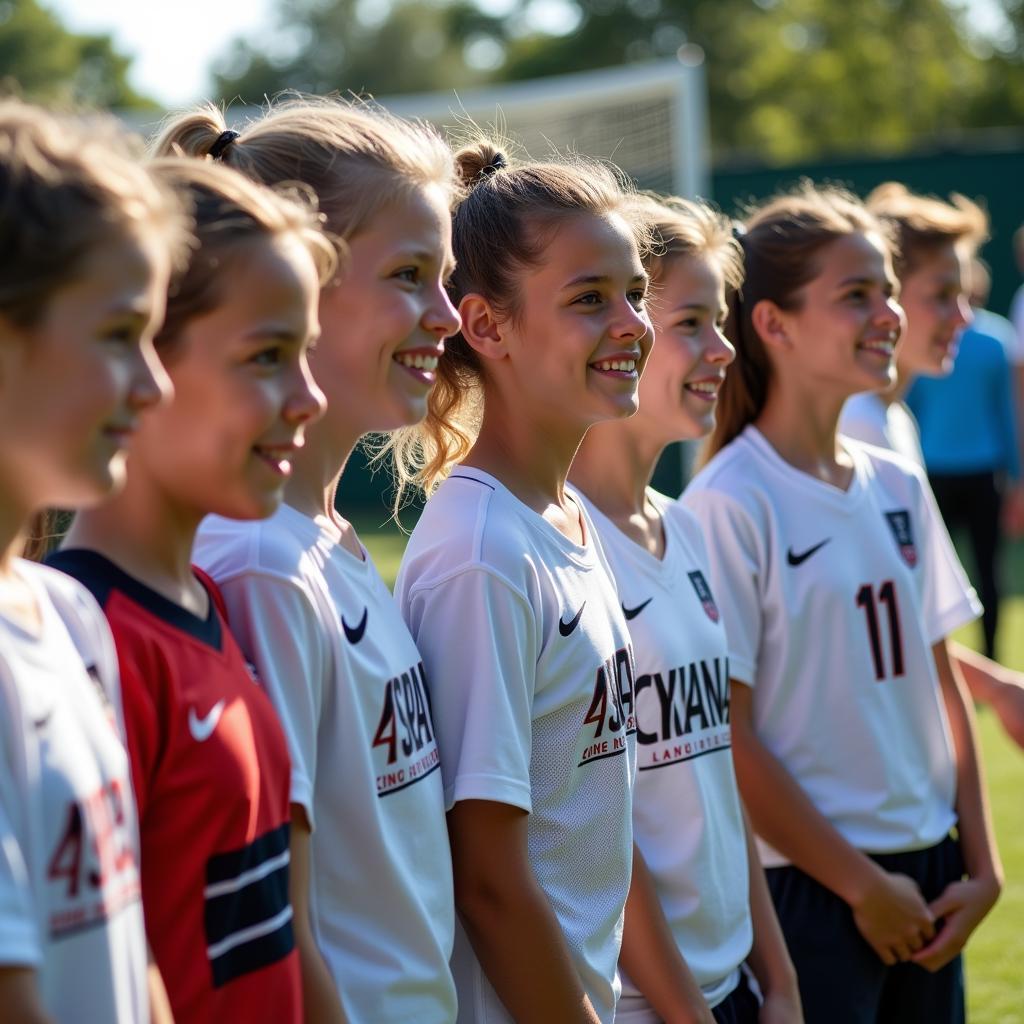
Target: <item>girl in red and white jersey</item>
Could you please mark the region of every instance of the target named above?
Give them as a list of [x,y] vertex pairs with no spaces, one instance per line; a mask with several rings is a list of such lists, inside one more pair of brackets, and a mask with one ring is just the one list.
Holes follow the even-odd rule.
[[[213,516],[201,528],[196,557],[223,589],[232,628],[266,685],[288,736],[292,759],[292,852],[307,1018],[325,1024],[345,1017],[355,1024],[410,1021],[445,1024],[455,1018],[456,996],[448,964],[454,933],[452,874],[430,693],[419,652],[386,585],[349,522],[337,511],[346,501],[338,481],[360,436],[408,426],[423,418],[445,339],[460,323],[443,287],[452,267],[450,207],[459,190],[451,151],[435,132],[363,105],[305,100],[277,105],[264,117],[241,128],[220,159],[265,182],[298,180],[315,191],[331,232],[345,242],[344,265],[320,298],[321,336],[309,364],[329,403],[325,417],[310,430],[277,513],[267,521],[244,523]],[[158,146],[206,156],[225,130],[219,112],[204,109],[171,123]]]
[[750,217],[743,240],[746,278],[728,325],[738,362],[722,388],[710,459],[682,497],[706,530],[714,592],[729,636],[734,756],[742,794],[759,837],[770,888],[799,978],[805,1015],[810,1022],[963,1021],[964,1007],[960,949],[997,898],[1002,878],[981,782],[971,710],[945,638],[979,611],[920,471],[901,458],[837,435],[840,411],[849,395],[889,385],[902,318],[886,229],[854,198],[839,191],[807,189],[769,202]]
[[453,222],[454,273],[449,292],[458,303],[463,326],[442,355],[426,421],[395,441],[399,471],[432,492],[407,548],[395,590],[431,680],[460,923],[452,961],[462,1021],[554,1020],[610,1023],[620,990],[615,966],[623,943],[647,958],[673,1013],[681,1019],[694,988],[658,906],[640,857],[632,857],[631,795],[635,769],[634,662],[628,630],[604,555],[582,503],[565,484],[570,462],[586,430],[594,423],[634,413],[639,374],[650,345],[643,252],[647,233],[612,171],[586,163],[511,163],[501,149],[484,140],[456,154],[469,195],[458,205]]
[[[656,466],[668,443],[706,436],[713,424],[717,392],[735,353],[722,333],[726,311],[726,287],[737,289],[742,283],[742,254],[726,219],[705,205],[679,199],[643,199],[640,210],[655,230],[654,253],[647,262],[653,280],[648,306],[657,339],[639,387],[640,410],[634,417],[597,424],[587,433],[569,474],[590,512],[615,577],[637,659],[636,706],[639,771],[632,804],[635,839],[646,860],[673,936],[699,987],[691,1011],[695,1019],[707,1019],[709,1008],[719,1024],[790,1024],[801,1020],[795,974],[779,929],[756,850],[751,848],[737,789],[730,747],[728,647],[699,525],[691,513],[649,486]],[[623,991],[615,1019],[623,1024],[656,1024],[665,1018],[647,963],[626,947],[622,955]],[[749,957],[764,1001],[752,993],[739,967]]]
[[81,508],[103,500],[124,483],[125,448],[141,414],[167,396],[168,384],[154,352],[153,335],[161,320],[171,267],[188,235],[180,203],[139,165],[121,133],[100,121],[81,123],[8,99],[0,104],[0,686],[0,1015],[10,1023],[101,1021],[130,1024],[153,1019],[168,1020],[158,975],[147,995],[147,960],[140,893],[137,819],[123,737],[122,702],[114,648],[102,614],[85,589],[58,572],[16,557],[32,515],[48,507]]
[[178,1024],[217,1024],[236,1019],[297,1024],[303,1019],[301,983],[289,895],[289,764],[286,743],[276,715],[229,631],[215,585],[190,566],[194,536],[202,518],[213,511],[246,519],[269,515],[277,508],[305,427],[322,412],[322,400],[309,376],[305,350],[318,331],[316,312],[320,279],[333,272],[336,254],[309,207],[271,192],[225,168],[179,159],[154,163],[151,171],[192,205],[197,243],[185,272],[173,286],[156,346],[174,386],[174,398],[142,419],[132,443],[125,489],[110,503],[79,515],[54,563],[86,584],[98,598],[113,629],[122,674],[128,742],[140,816],[143,897],[149,940]]

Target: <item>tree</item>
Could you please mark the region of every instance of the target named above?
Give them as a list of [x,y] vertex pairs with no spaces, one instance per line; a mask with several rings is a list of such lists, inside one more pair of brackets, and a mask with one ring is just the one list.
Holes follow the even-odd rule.
[[[470,85],[478,81],[521,79],[618,64],[672,54],[684,43],[698,44],[705,52],[714,150],[782,162],[828,153],[901,151],[923,140],[946,139],[973,126],[1018,123],[1024,118],[1024,47],[997,52],[969,31],[964,11],[951,0],[860,0],[855,5],[816,0],[562,0],[571,29],[559,35],[539,31],[529,18],[537,6],[521,0],[503,17],[485,15],[467,0],[379,0],[372,22],[364,14],[371,6],[354,0],[282,0],[281,21],[289,45],[276,51],[240,42],[218,80],[224,95],[258,100],[283,88],[366,90],[379,94]],[[1020,26],[1016,39],[1024,39],[1024,0],[1002,0],[1010,24]]]
[[13,90],[25,98],[45,102],[69,102],[94,107],[123,109],[156,106],[151,100],[140,95],[128,84],[127,75],[131,60],[116,51],[108,35],[74,34],[64,28],[57,17],[34,0],[0,0],[0,77],[7,91]]

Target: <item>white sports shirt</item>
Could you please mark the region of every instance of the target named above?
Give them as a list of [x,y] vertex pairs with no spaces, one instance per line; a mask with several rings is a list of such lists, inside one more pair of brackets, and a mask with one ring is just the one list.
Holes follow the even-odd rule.
[[878,393],[866,392],[851,396],[844,405],[839,424],[839,433],[878,447],[899,453],[920,467],[924,467],[924,458],[920,443],[919,430],[912,414],[902,401],[885,402]]
[[[648,488],[648,498],[661,514],[665,539],[664,557],[659,560],[630,538],[583,496],[616,579],[623,611],[627,618],[637,661],[636,699],[638,775],[633,798],[634,837],[655,880],[660,902],[678,946],[712,1008],[732,993],[752,943],[745,830],[733,767],[730,742],[728,649],[724,626],[711,588],[707,556],[699,525],[693,515],[668,498]],[[651,1008],[625,974],[618,1015]]]
[[303,806],[311,825],[311,916],[314,935],[337,984],[349,1020],[356,1024],[414,1021],[430,1024],[455,1020],[455,990],[448,964],[455,932],[452,878],[439,759],[430,699],[420,655],[392,597],[366,552],[361,560],[339,544],[339,528],[325,516],[312,519],[284,504],[271,519],[244,523],[209,516],[202,525],[194,557],[221,587],[233,632],[266,688],[287,734],[292,762],[292,802]]
[[124,748],[116,654],[102,611],[81,585],[53,569],[18,559],[14,568],[32,589],[43,619],[39,633],[29,632],[0,613],[0,965],[33,967],[46,1011],[61,1024],[92,1022],[131,1024],[148,1021],[147,960],[138,868],[138,833],[128,758]]
[[[954,823],[955,761],[931,646],[979,614],[981,609],[958,561],[920,469],[894,453],[843,439],[856,467],[849,488],[844,492],[795,469],[780,457],[756,428],[749,426],[696,476],[681,498],[702,523],[708,543],[714,592],[727,628],[731,677],[754,688],[754,724],[759,737],[849,843],[869,853],[918,850],[939,843]],[[781,854],[761,844],[765,867],[787,863]]]
[[[592,526],[583,512],[587,544],[575,545],[488,474],[460,466],[429,501],[409,541],[395,591],[421,652],[431,679],[447,807],[470,798],[509,804],[528,811],[528,850],[532,869],[562,928],[583,985],[603,1023],[612,1021],[620,988],[616,971],[631,864],[631,792],[635,773],[634,668],[630,638],[612,578]],[[494,1022],[510,1020],[460,928],[452,964],[459,991],[459,1022]]]

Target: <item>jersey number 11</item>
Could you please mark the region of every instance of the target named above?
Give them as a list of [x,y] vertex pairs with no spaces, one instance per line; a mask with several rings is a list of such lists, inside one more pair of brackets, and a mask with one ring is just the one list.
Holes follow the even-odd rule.
[[904,661],[900,620],[896,590],[893,581],[889,580],[881,584],[876,595],[874,585],[870,584],[863,584],[856,594],[856,605],[864,610],[875,672],[876,680],[882,681],[886,676],[880,625],[880,606],[884,605],[887,613],[889,636],[891,646],[892,678],[901,677],[904,673]]

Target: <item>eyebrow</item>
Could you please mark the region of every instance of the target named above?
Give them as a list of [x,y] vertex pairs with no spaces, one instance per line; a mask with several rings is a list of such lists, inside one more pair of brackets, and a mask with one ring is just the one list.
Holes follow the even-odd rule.
[[[566,290],[586,284],[604,284],[608,283],[613,279],[608,275],[582,275],[571,280],[562,286],[562,290]],[[634,275],[630,280],[630,284],[639,283],[648,284],[650,279],[648,273],[644,272]]]

